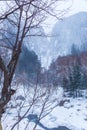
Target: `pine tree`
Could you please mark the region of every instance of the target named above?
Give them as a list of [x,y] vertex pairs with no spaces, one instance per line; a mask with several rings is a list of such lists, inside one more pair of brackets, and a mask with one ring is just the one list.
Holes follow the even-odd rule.
[[79,90],[82,86],[82,78],[81,65],[79,64],[75,64],[77,65],[73,66],[71,71],[69,75],[69,82],[70,90],[70,94],[74,95],[73,96],[73,97],[77,97],[79,92]]
[[71,49],[71,54],[77,56],[80,54],[80,51],[78,47],[74,44],[72,44]]
[[68,85],[69,87],[68,83],[68,79],[64,76],[62,80],[62,86],[65,91],[68,91],[69,90]]
[[82,76],[82,87],[79,89],[87,89],[87,75],[84,73]]
[[16,73],[17,73],[21,74],[19,73],[23,74],[21,73],[25,72],[29,80],[32,80],[37,78],[37,72],[38,74],[41,70],[41,64],[39,60],[38,61],[38,56],[36,55],[34,51],[33,51],[28,50],[28,48],[24,46],[23,46],[21,55],[20,56],[18,64]]

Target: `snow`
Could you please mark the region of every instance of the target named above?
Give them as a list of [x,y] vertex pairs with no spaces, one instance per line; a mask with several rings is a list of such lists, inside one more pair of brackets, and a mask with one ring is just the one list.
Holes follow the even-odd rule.
[[[75,129],[78,130],[86,129],[85,130],[87,129],[87,120],[86,122],[85,118],[87,115],[87,107],[86,109],[87,103],[87,99],[79,99],[81,100],[77,99],[71,99],[69,104],[68,102],[65,106],[64,104],[64,107],[57,107],[57,108],[53,110],[52,114],[55,118],[56,117],[57,120],[55,122],[56,126],[58,122],[59,125],[64,125],[70,128],[73,128],[75,130]],[[59,116],[56,116],[57,115]]]
[[[51,103],[52,101],[51,107],[54,103],[53,102],[54,99],[58,100],[58,102],[62,100],[67,100],[70,102],[65,102],[63,106],[59,106],[59,105],[53,109],[53,111],[46,116],[47,117],[42,118],[40,122],[45,126],[49,128],[58,128],[58,126],[65,126],[71,130],[87,130],[87,99],[85,97],[79,98],[75,98],[63,97],[63,91],[60,87],[58,90],[52,92],[51,95],[49,102]],[[3,114],[2,122],[3,126],[3,130],[11,130],[12,126],[18,121],[18,114],[22,115],[21,116],[28,110],[29,106],[30,99],[29,101],[28,98],[31,97],[31,101],[32,100],[33,88],[29,88],[29,90],[30,92],[26,91],[26,95],[27,100],[23,101],[17,100],[18,101],[14,100],[19,95],[25,96],[23,90],[24,90],[23,86],[20,86],[16,94],[12,99],[11,103],[8,104],[8,107],[6,111],[5,114]],[[18,125],[13,129],[16,130],[17,130],[19,126],[19,130],[25,130],[26,127],[26,130],[33,130],[33,128],[35,124],[34,122],[28,120],[28,118],[26,116],[31,113],[37,114],[37,115],[39,114],[41,110],[42,100],[38,100],[35,105],[20,122],[18,127]],[[41,130],[45,130],[39,126],[37,126],[37,129]],[[14,107],[16,105],[18,106],[16,107],[9,108],[11,107],[9,107],[12,103]],[[22,108],[22,105],[24,105],[23,108],[20,109],[20,105]],[[46,97],[42,97],[44,101],[45,98]],[[31,95],[29,96],[27,93],[27,92]],[[45,90],[46,89],[42,90],[45,91]],[[43,91],[39,92],[40,93]],[[19,102],[19,106],[18,104]],[[19,91],[20,90],[22,91]]]

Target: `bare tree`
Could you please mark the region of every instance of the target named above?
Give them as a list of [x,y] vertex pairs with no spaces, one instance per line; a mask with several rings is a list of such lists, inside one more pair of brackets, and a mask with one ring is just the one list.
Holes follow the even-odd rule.
[[[2,115],[5,110],[5,108],[8,102],[10,101],[11,97],[15,92],[16,91],[11,88],[11,85],[15,71],[19,58],[21,51],[22,45],[24,44],[24,40],[25,38],[30,36],[31,35],[30,32],[33,28],[34,29],[38,28],[43,21],[50,15],[57,18],[59,17],[53,12],[53,8],[55,8],[55,4],[61,0],[48,0],[50,1],[44,0],[15,0],[13,1],[9,1],[9,2],[4,1],[6,5],[7,8],[3,10],[3,11],[0,15],[0,34],[5,34],[8,33],[13,37],[15,37],[13,42],[10,38],[9,38],[5,35],[4,39],[3,37],[0,37],[0,47],[5,48],[11,50],[9,51],[10,53],[9,59],[5,64],[5,61],[1,53],[0,56],[0,69],[3,73],[4,77],[3,80],[3,84],[1,92],[0,103],[0,121],[2,116]],[[7,22],[11,25],[12,29],[15,29],[14,33],[10,32],[10,31],[8,32],[7,28],[3,25],[5,25],[5,22]],[[32,34],[32,36],[38,35],[41,36],[41,34]],[[8,41],[6,44],[6,40]],[[9,53],[6,54],[9,55]],[[60,15],[60,12],[59,13]]]
[[[44,88],[38,85],[33,86],[35,87],[29,86],[28,88],[24,86],[24,85],[20,87],[20,85],[18,85],[18,88],[16,93],[13,97],[7,108],[7,112],[4,114],[3,123],[6,123],[6,121],[10,116],[11,118],[11,115],[11,114],[15,116],[13,116],[11,119],[12,121],[12,122],[7,128],[5,124],[4,128],[5,130],[8,129],[14,130],[15,129],[20,130],[21,126],[21,121],[22,121],[27,118],[27,121],[26,119],[25,124],[23,128],[23,129],[28,130],[31,124],[32,121],[33,123],[32,117],[34,117],[33,119],[35,120],[34,125],[32,125],[32,128],[33,130],[36,129],[37,126],[40,121],[47,116],[53,111],[53,109],[57,107],[60,102],[60,100],[59,96],[54,93],[60,92],[59,91],[57,88],[55,91],[51,89],[51,90],[46,87]],[[9,114],[9,112],[11,109],[11,113],[10,115]],[[38,118],[34,119],[35,117],[36,115],[37,117]],[[14,112],[16,113],[15,115],[14,114]],[[30,96],[29,94],[30,92]],[[24,96],[24,100],[23,98]],[[6,116],[7,114],[7,118]]]

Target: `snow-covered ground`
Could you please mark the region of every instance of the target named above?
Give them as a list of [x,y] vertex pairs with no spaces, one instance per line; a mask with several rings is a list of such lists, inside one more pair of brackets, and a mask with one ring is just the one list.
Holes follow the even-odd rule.
[[[51,92],[51,97],[47,100],[49,100],[46,105],[46,107],[49,107],[44,109],[47,111],[49,110],[47,109],[51,109],[50,105],[55,105],[55,101],[57,104],[57,100],[59,103],[60,100],[64,100],[67,99],[68,101],[69,102],[65,102],[63,106],[59,106],[59,105],[53,109],[54,110],[45,117],[40,120],[41,123],[45,126],[49,128],[58,128],[58,126],[65,126],[71,130],[87,130],[87,98],[77,98],[75,99],[66,97],[65,99],[62,95],[63,93],[63,91],[59,89],[52,93]],[[33,92],[34,93],[33,89],[30,89],[32,93],[28,92],[27,91],[23,92],[21,88],[21,91],[18,91],[16,95],[12,98],[12,102],[9,104],[5,114],[3,115],[2,122],[3,126],[3,130],[11,130],[12,126],[17,122],[18,117],[21,118],[20,116],[24,116],[22,115],[26,112],[28,113],[26,115],[14,129],[15,130],[25,130],[26,127],[26,130],[32,130],[35,124],[34,122],[30,122],[26,116],[30,114],[33,113],[38,115],[42,109],[41,108],[45,98],[41,97],[40,96],[40,100],[38,98],[37,101],[36,100],[35,105],[31,107],[31,109],[27,112],[28,108],[31,101],[27,99],[30,98],[32,101],[32,94]],[[22,94],[23,98],[25,92],[27,100],[23,99],[21,101],[17,99],[18,95]],[[38,126],[37,126],[36,130],[45,130],[42,127]],[[40,95],[43,95],[40,90],[39,96]],[[47,112],[44,111],[42,115],[43,115]],[[8,107],[12,105],[12,108],[10,108]],[[41,99],[43,101],[40,101]],[[13,100],[16,99],[18,100]],[[17,107],[14,107],[15,106]]]
[[[60,125],[66,126],[71,129],[74,130],[87,130],[87,99],[82,98],[74,99],[71,98],[70,101],[70,103],[65,103],[65,105],[61,107],[59,106],[53,110],[51,114],[45,119],[43,120],[43,124],[45,124],[49,126],[50,127],[58,127],[58,125],[62,126]],[[49,123],[46,123],[47,122]]]

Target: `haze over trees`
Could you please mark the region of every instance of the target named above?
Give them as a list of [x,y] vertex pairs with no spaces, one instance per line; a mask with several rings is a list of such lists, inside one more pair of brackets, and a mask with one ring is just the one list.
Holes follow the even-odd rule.
[[[16,103],[18,104],[14,105],[19,107],[18,112],[18,121],[12,126],[11,130],[15,129],[14,128],[30,111],[32,109],[33,114],[38,105],[39,107],[39,121],[47,115],[58,105],[59,105],[59,97],[55,93],[56,97],[52,98],[54,91],[52,90],[55,90],[57,94],[58,90],[58,86],[62,86],[64,90],[69,92],[70,95],[73,95],[73,97],[76,97],[80,95],[80,90],[85,89],[87,89],[87,59],[86,40],[86,36],[85,38],[85,42],[82,38],[80,42],[80,43],[83,42],[82,50],[77,47],[74,42],[73,38],[70,37],[73,44],[71,45],[70,52],[71,55],[69,55],[61,57],[61,56],[52,62],[48,70],[41,68],[41,62],[36,53],[28,48],[27,48],[30,41],[35,42],[31,37],[36,37],[34,36],[43,37],[47,37],[44,32],[42,28],[43,23],[46,19],[50,15],[58,19],[60,15],[65,13],[65,10],[57,12],[56,13],[54,9],[57,4],[57,2],[63,1],[61,0],[48,0],[50,1],[44,0],[16,0],[12,1],[4,1],[5,5],[5,7],[0,12],[0,87],[1,85],[0,94],[0,123],[3,115],[6,111],[7,106],[11,100],[11,97],[18,91],[15,89],[19,89],[18,93],[21,88],[14,88],[19,85],[19,81],[24,83],[24,79],[26,84],[22,84],[23,90],[24,90],[22,94],[15,98],[18,99],[22,99],[22,103]],[[57,32],[58,36],[62,37],[61,39],[57,39],[57,41],[53,36],[51,42],[55,43],[54,44],[55,48],[58,42],[65,44],[64,37],[64,35],[67,41],[67,37],[65,35],[67,31],[70,36],[70,31],[68,31],[65,27],[64,34],[63,36],[59,25],[58,34]],[[28,107],[24,114],[21,116],[20,112],[23,110],[25,103],[28,104]],[[43,54],[45,54],[45,48],[43,45]],[[58,48],[61,49],[60,48],[60,43],[57,49],[56,47],[57,54],[58,52]],[[65,50],[64,46],[62,46],[62,50]],[[54,56],[55,55],[55,51],[53,47]],[[37,124],[34,126],[34,130],[36,128]],[[65,23],[70,20],[66,19]],[[31,87],[30,84],[26,85],[27,84],[28,83],[32,83]],[[82,15],[83,14],[79,15],[79,19]],[[78,35],[79,34],[79,30],[77,30]],[[70,44],[69,39],[68,40],[68,44]],[[14,107],[13,102],[11,105]],[[25,80],[25,76],[26,78],[28,80]],[[63,25],[60,22],[61,26]],[[42,30],[43,31],[38,31],[38,30]],[[85,19],[83,19],[82,24],[84,20]],[[25,90],[25,86],[27,86],[26,88]],[[72,17],[69,18],[73,19]],[[46,40],[45,38],[44,43]],[[71,25],[70,28],[71,30]],[[38,85],[39,82],[39,87]],[[31,94],[32,91],[32,96]]]
[[63,87],[66,92],[69,92],[69,95],[75,97],[83,96],[82,95],[80,91],[82,90],[86,90],[87,88],[87,63],[86,59],[87,55],[87,52],[81,52],[78,54],[79,53],[75,51],[74,53],[70,55],[62,56],[59,57],[53,62],[51,64],[48,71],[49,75],[49,78],[51,82],[54,86],[58,86],[59,85]]
[[[15,90],[13,90],[11,85],[13,80],[14,75],[18,61],[19,61],[19,57],[22,52],[22,47],[25,43],[25,38],[28,37],[37,35],[39,36],[43,36],[41,33],[37,34],[36,33],[30,34],[31,29],[35,29],[39,28],[43,21],[50,15],[54,17],[58,18],[58,14],[62,13],[63,15],[63,11],[61,12],[57,12],[53,11],[53,8],[55,8],[55,5],[61,0],[54,0],[50,1],[40,0],[28,0],[30,1],[25,0],[19,1],[15,0],[13,1],[4,1],[5,5],[5,8],[3,8],[3,12],[1,9],[0,14],[0,35],[1,33],[0,42],[0,49],[2,50],[0,56],[0,69],[3,75],[1,92],[0,101],[0,121],[2,116],[2,115],[5,111],[7,103],[10,101],[11,97],[15,92]],[[65,10],[64,11],[65,13]],[[15,31],[12,31],[13,30]]]
[[40,74],[41,68],[41,64],[39,60],[37,55],[36,55],[34,51],[27,50],[29,49],[25,46],[23,46],[22,49],[22,54],[21,52],[17,67],[16,73],[20,75],[21,74],[25,73],[27,75],[27,79],[31,82],[35,82],[37,78],[37,75]]

